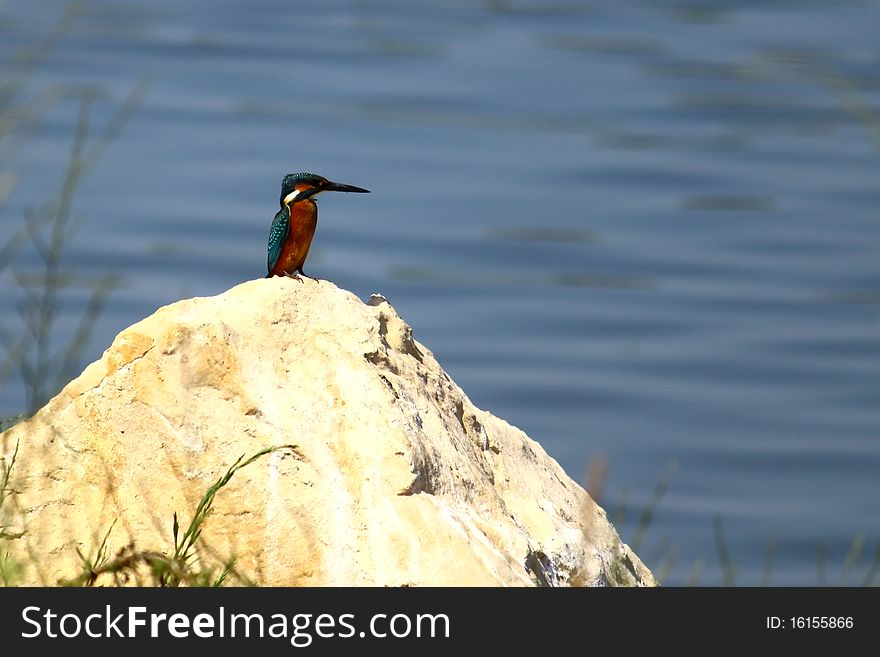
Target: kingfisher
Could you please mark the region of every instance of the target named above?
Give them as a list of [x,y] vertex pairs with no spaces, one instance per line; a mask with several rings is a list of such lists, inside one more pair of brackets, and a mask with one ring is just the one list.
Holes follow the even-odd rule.
[[298,277],[297,273],[306,277],[303,268],[317,225],[317,204],[313,197],[322,192],[327,191],[369,193],[369,190],[351,185],[332,182],[321,176],[306,172],[287,174],[281,182],[280,208],[272,223],[268,240],[267,278],[274,276]]

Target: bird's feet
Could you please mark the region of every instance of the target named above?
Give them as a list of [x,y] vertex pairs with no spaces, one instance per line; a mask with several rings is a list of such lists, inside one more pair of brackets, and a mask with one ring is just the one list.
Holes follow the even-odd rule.
[[301,283],[304,281],[298,273],[294,273],[284,272],[283,276],[296,280]]
[[292,273],[288,272],[284,272],[281,274],[282,276],[294,279],[302,283],[306,279],[317,281],[322,280],[317,278],[306,275],[301,269],[296,272]]

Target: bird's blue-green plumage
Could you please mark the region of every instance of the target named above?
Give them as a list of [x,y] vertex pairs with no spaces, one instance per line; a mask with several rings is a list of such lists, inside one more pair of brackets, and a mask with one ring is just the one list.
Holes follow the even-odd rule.
[[282,251],[282,247],[288,236],[290,229],[290,216],[288,206],[283,206],[274,217],[269,234],[268,245],[268,255],[267,264],[268,272],[267,277],[271,276],[272,270],[277,263]]

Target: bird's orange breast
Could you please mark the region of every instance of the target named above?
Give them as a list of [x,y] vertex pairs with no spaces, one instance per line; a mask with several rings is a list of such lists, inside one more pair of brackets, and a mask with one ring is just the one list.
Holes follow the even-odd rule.
[[273,274],[293,274],[302,267],[306,259],[317,226],[317,206],[310,198],[289,206],[290,218],[290,228],[288,236],[283,246],[278,262],[273,270]]

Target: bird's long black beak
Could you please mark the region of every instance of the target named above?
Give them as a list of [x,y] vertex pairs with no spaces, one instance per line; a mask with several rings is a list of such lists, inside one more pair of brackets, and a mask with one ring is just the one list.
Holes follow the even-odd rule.
[[322,191],[350,192],[359,193],[369,193],[369,190],[351,185],[332,182],[328,181],[328,183],[324,186]]

